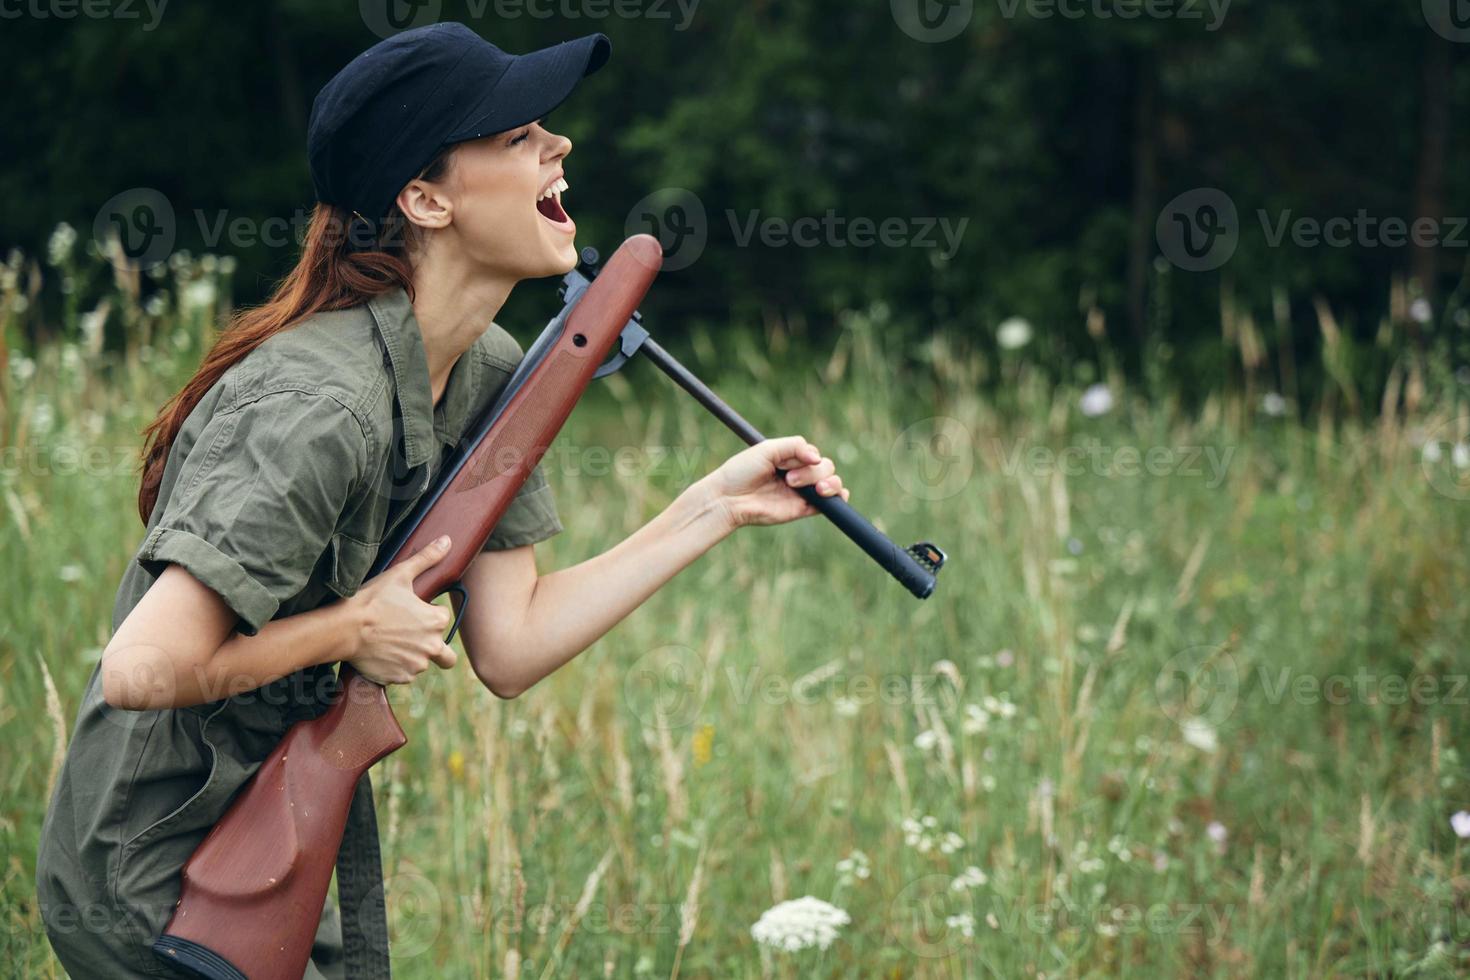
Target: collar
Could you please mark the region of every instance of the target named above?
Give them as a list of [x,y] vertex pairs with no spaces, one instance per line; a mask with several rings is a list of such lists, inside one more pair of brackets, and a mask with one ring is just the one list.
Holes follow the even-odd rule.
[[465,429],[479,383],[479,362],[471,349],[461,354],[452,368],[445,392],[437,407],[433,403],[422,332],[405,290],[399,287],[369,300],[368,305],[388,355],[402,420],[403,458],[410,469],[429,462],[440,444],[451,446],[457,444]]

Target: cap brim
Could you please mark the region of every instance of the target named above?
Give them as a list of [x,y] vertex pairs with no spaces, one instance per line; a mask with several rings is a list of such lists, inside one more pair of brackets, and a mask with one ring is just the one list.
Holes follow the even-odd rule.
[[483,99],[466,113],[465,121],[445,140],[447,144],[480,138],[509,130],[546,116],[570,95],[580,80],[601,68],[610,57],[611,43],[605,35],[597,33],[516,57],[499,80]]

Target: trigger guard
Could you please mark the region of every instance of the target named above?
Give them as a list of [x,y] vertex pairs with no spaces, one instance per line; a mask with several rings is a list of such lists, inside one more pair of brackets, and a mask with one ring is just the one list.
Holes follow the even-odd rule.
[[446,589],[444,593],[458,593],[461,599],[460,608],[456,614],[448,634],[443,641],[446,645],[451,643],[459,628],[463,615],[468,604],[468,593],[461,582],[455,582]]

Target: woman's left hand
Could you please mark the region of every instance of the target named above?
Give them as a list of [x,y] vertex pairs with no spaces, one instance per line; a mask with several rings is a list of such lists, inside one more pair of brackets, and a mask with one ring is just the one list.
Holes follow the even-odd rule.
[[[821,496],[839,495],[846,501],[850,492],[835,473],[835,464],[801,435],[765,440],[733,456],[707,477],[711,488],[730,516],[732,526],[780,524],[817,514],[818,510],[792,489],[813,485]],[[786,471],[784,478],[777,476],[778,469]]]

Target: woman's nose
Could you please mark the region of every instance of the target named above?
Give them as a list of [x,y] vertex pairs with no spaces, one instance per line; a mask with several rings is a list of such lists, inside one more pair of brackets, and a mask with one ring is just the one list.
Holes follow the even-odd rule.
[[559,134],[549,134],[551,137],[550,159],[558,159],[567,156],[570,152],[573,145],[571,139]]

